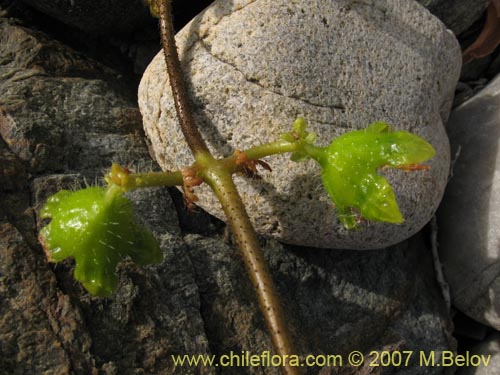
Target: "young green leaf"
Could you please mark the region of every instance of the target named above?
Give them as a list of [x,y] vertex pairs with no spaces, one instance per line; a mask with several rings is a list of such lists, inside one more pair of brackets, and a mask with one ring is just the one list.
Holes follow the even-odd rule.
[[377,173],[377,168],[384,166],[399,168],[405,168],[425,161],[433,157],[435,152],[432,146],[421,138],[406,131],[393,131],[388,124],[377,122],[362,130],[350,132],[335,139],[330,145],[323,149],[323,155],[318,160],[323,169],[322,174],[323,183],[330,197],[335,204],[341,221],[347,228],[355,228],[357,223],[353,209],[358,209],[361,216],[369,220],[381,221],[398,224],[403,223],[404,219],[400,211],[393,191],[387,180]]
[[291,160],[298,162],[306,160],[311,157],[303,148],[307,145],[313,145],[317,138],[316,133],[306,131],[307,123],[305,119],[299,116],[293,123],[293,131],[289,133],[285,133],[280,136],[281,139],[291,143],[296,143],[300,145],[301,150],[293,152],[291,156]]
[[111,184],[108,188],[98,187],[92,187],[74,192],[63,190],[50,197],[41,211],[41,218],[52,218],[51,222],[40,231],[40,240],[50,261],[58,262],[68,257],[74,257],[76,264],[74,276],[90,293],[100,296],[109,296],[117,286],[116,264],[129,255],[135,263],[142,265],[161,262],[162,254],[155,240],[150,232],[135,221],[131,202],[125,197],[117,186]]
[[307,158],[315,159],[322,166],[322,180],[326,190],[336,207],[339,219],[348,229],[356,228],[357,222],[356,216],[360,216],[370,220],[387,222],[397,224],[403,223],[404,219],[399,209],[394,192],[386,179],[377,174],[377,168],[386,166],[411,170],[428,169],[427,167],[416,165],[433,157],[435,152],[432,146],[421,138],[406,131],[393,131],[389,125],[383,122],[375,122],[363,130],[349,132],[337,138],[328,146],[324,148],[314,146],[315,134],[306,132],[306,121],[300,118],[295,121],[293,132],[283,135],[282,139],[288,142],[298,144],[299,151],[292,153],[292,160],[298,161]]

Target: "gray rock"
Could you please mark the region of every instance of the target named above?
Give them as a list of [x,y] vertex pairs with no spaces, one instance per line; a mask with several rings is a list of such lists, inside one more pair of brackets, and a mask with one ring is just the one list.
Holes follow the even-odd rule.
[[498,140],[500,136],[500,124],[498,108],[500,104],[500,76],[497,76],[487,87],[452,112],[447,128],[452,148],[452,154],[461,151],[453,167],[453,176],[447,187],[443,201],[438,212],[440,253],[446,275],[450,285],[452,294],[452,301],[457,308],[471,317],[500,330],[500,210],[500,177],[499,173],[500,153],[498,149]]
[[88,32],[109,34],[130,33],[138,29],[151,21],[151,17],[147,8],[142,0],[117,0],[101,2],[96,2],[92,0],[21,0],[36,9],[49,15],[64,23]]
[[[263,180],[236,180],[257,232],[290,243],[317,247],[367,249],[379,248],[402,241],[420,229],[432,216],[442,196],[449,169],[449,145],[442,123],[447,119],[461,64],[460,50],[455,39],[436,18],[417,3],[408,1],[325,1],[246,0],[242,1],[217,1],[179,32],[177,40],[195,107],[195,116],[211,151],[218,157],[265,142],[278,139],[280,134],[289,131],[294,120],[299,114],[305,117],[323,145],[350,129],[362,128],[375,121],[387,121],[399,129],[409,130],[430,141],[437,150],[437,156],[430,162],[431,170],[427,172],[409,173],[391,170],[384,173],[392,184],[406,222],[401,226],[366,222],[358,232],[346,231],[338,222],[335,211],[321,185],[319,168],[312,162],[297,164],[289,160],[289,155],[267,159],[275,171],[263,174]],[[177,169],[193,161],[178,126],[169,88],[162,54],[158,54],[143,76],[139,91],[139,101],[146,131],[162,169]],[[200,206],[219,218],[224,218],[221,208],[207,187],[196,190],[200,200]]]
[[456,375],[496,375],[500,373],[500,332],[494,332],[487,337],[485,341],[471,348],[470,355],[483,356],[487,361],[489,357],[488,365],[472,366],[463,367],[458,369]]
[[91,298],[73,278],[73,262],[68,260],[55,266],[48,264],[36,238],[36,233],[42,224],[35,215],[49,196],[62,188],[76,188],[95,183],[103,168],[108,168],[113,159],[127,165],[143,165],[143,170],[152,168],[142,130],[138,109],[117,74],[38,33],[0,19],[0,179],[0,372],[11,374],[143,374],[212,374],[212,369],[174,368],[169,354],[210,353],[199,308],[200,300],[192,266],[177,224],[177,215],[166,189],[152,189],[131,194],[139,220],[151,228],[165,256],[163,264],[142,268],[126,261],[118,266],[119,289],[108,299]]
[[27,210],[26,202],[30,200],[28,171],[22,161],[11,152],[0,137],[0,204],[3,208],[5,213],[9,218],[9,222],[22,232],[30,234],[24,237],[31,244],[37,243],[33,230],[33,216],[31,210]]
[[[289,318],[298,354],[336,353],[344,355],[354,350],[360,350],[368,357],[369,351],[396,350],[415,350],[415,355],[401,374],[447,374],[440,367],[428,368],[418,365],[417,351],[435,351],[437,358],[442,350],[454,350],[455,344],[451,336],[452,326],[434,277],[431,252],[425,247],[422,235],[418,235],[389,249],[361,252],[300,248],[283,245],[273,240],[264,241],[263,246],[270,269],[283,301],[285,313]],[[244,350],[259,352],[272,347],[255,299],[255,293],[248,282],[242,261],[234,249],[220,240],[196,235],[185,236],[195,271],[201,298],[201,309],[213,351],[217,353],[240,352]],[[343,374],[369,374],[369,368],[362,369],[345,367]],[[306,368],[308,374],[331,374],[331,368]],[[237,374],[261,374],[260,368],[240,368]],[[277,368],[267,368],[264,374],[280,374]]]
[[467,30],[474,22],[478,20],[486,9],[491,0],[417,0],[418,2],[426,7],[446,25],[450,29],[457,35],[458,35]]
[[0,24],[0,62],[0,78],[1,109],[0,116],[0,134],[9,148],[35,172],[87,171],[94,173],[110,166],[112,161],[123,163],[149,159],[142,135],[136,128],[140,120],[140,114],[126,86],[117,73],[38,33],[2,20]]
[[14,374],[35,373],[68,373],[72,370],[78,373],[92,373],[93,368],[89,352],[92,341],[84,326],[80,312],[74,307],[67,296],[58,293],[56,279],[44,259],[42,252],[35,252],[25,242],[21,233],[3,217],[0,221],[0,298],[2,302],[0,325],[0,339],[2,343],[0,350],[0,367],[4,373]]

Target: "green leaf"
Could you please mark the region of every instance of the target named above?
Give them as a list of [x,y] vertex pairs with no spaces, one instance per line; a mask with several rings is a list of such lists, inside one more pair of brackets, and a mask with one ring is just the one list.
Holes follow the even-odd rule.
[[76,262],[75,277],[90,293],[100,296],[108,296],[115,290],[118,281],[116,273],[116,264],[129,255],[135,263],[142,265],[162,262],[162,254],[152,234],[142,226],[135,222],[132,205],[117,186],[111,185],[107,188],[92,187],[74,192],[63,190],[50,197],[41,211],[42,218],[52,218],[51,222],[40,231],[40,239],[50,261],[58,262],[73,256]]
[[[293,124],[293,128],[292,132],[281,134],[280,138],[286,142],[299,144],[301,147],[303,149],[305,145],[313,145],[316,141],[317,137],[316,133],[306,131],[307,126],[307,122],[303,117],[298,117]],[[312,158],[305,150],[300,150],[292,153],[291,160],[296,162],[300,162]]]
[[389,125],[378,121],[364,130],[354,131],[343,135],[334,140],[331,144],[322,150],[321,156],[316,158],[322,167],[322,177],[323,183],[331,199],[335,204],[338,211],[340,221],[348,228],[356,228],[356,210],[363,217],[370,220],[401,224],[404,220],[398,206],[394,192],[386,179],[377,174],[377,168],[384,166],[402,168],[426,161],[434,156],[435,152],[432,146],[421,138],[406,131],[393,131]]
[[293,129],[297,134],[301,135],[304,133],[307,126],[307,124],[306,120],[302,117],[298,117],[294,122],[292,126],[293,126]]

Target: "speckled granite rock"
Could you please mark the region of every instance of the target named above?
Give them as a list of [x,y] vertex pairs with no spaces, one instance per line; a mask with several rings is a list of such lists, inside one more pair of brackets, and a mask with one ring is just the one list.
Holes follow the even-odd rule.
[[[338,223],[335,211],[321,185],[318,167],[311,162],[296,165],[287,156],[273,157],[267,160],[275,170],[258,181],[238,178],[238,185],[253,222],[259,232],[289,243],[313,246],[363,249],[378,248],[402,241],[420,229],[432,216],[442,196],[449,169],[449,145],[442,123],[447,118],[461,63],[460,50],[454,37],[439,21],[417,3],[406,1],[327,1],[244,0],[235,2],[217,1],[178,34],[177,41],[196,107],[195,115],[204,136],[215,155],[220,156],[264,142],[278,139],[280,134],[289,130],[297,115],[304,115],[323,144],[350,129],[362,128],[377,120],[390,122],[398,129],[410,130],[430,141],[437,151],[429,172],[408,173],[400,171],[384,171],[394,188],[406,223],[400,226],[366,222],[360,232],[348,232]],[[165,71],[163,56],[159,53],[146,71],[139,90],[139,101],[146,131],[151,141],[159,164],[165,169],[179,168],[193,161],[179,129]],[[207,188],[197,189],[201,207],[220,218],[224,217],[217,201]]]
[[437,16],[449,28],[457,35],[468,29],[472,24],[480,18],[490,2],[490,0],[418,0],[418,2],[428,8],[430,12]]
[[438,212],[440,253],[446,275],[451,288],[453,304],[468,316],[500,330],[500,153],[498,149],[498,143],[500,136],[500,76],[497,76],[487,87],[452,112],[447,128],[452,148],[452,153],[460,152],[453,168],[453,177],[448,184],[442,204]]

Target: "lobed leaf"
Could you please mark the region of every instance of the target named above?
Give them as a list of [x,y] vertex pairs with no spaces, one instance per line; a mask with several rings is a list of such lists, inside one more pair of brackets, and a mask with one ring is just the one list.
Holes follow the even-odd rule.
[[115,185],[107,188],[97,187],[92,187],[74,192],[63,190],[50,197],[41,211],[42,218],[52,218],[51,222],[40,231],[40,240],[50,261],[58,262],[69,257],[74,257],[76,264],[74,276],[90,293],[100,296],[109,296],[117,286],[116,264],[129,255],[135,263],[142,265],[161,262],[162,254],[152,234],[142,226],[135,222],[132,204]]
[[331,199],[335,204],[338,211],[340,221],[348,228],[356,228],[356,209],[365,219],[400,224],[404,221],[397,203],[395,195],[387,180],[376,173],[379,167],[386,166],[402,168],[423,162],[433,157],[435,152],[432,146],[421,138],[406,131],[393,131],[388,124],[381,122],[376,122],[365,129],[348,133],[336,138],[330,145],[323,149],[320,157],[316,158],[322,167],[322,177],[323,183]]

